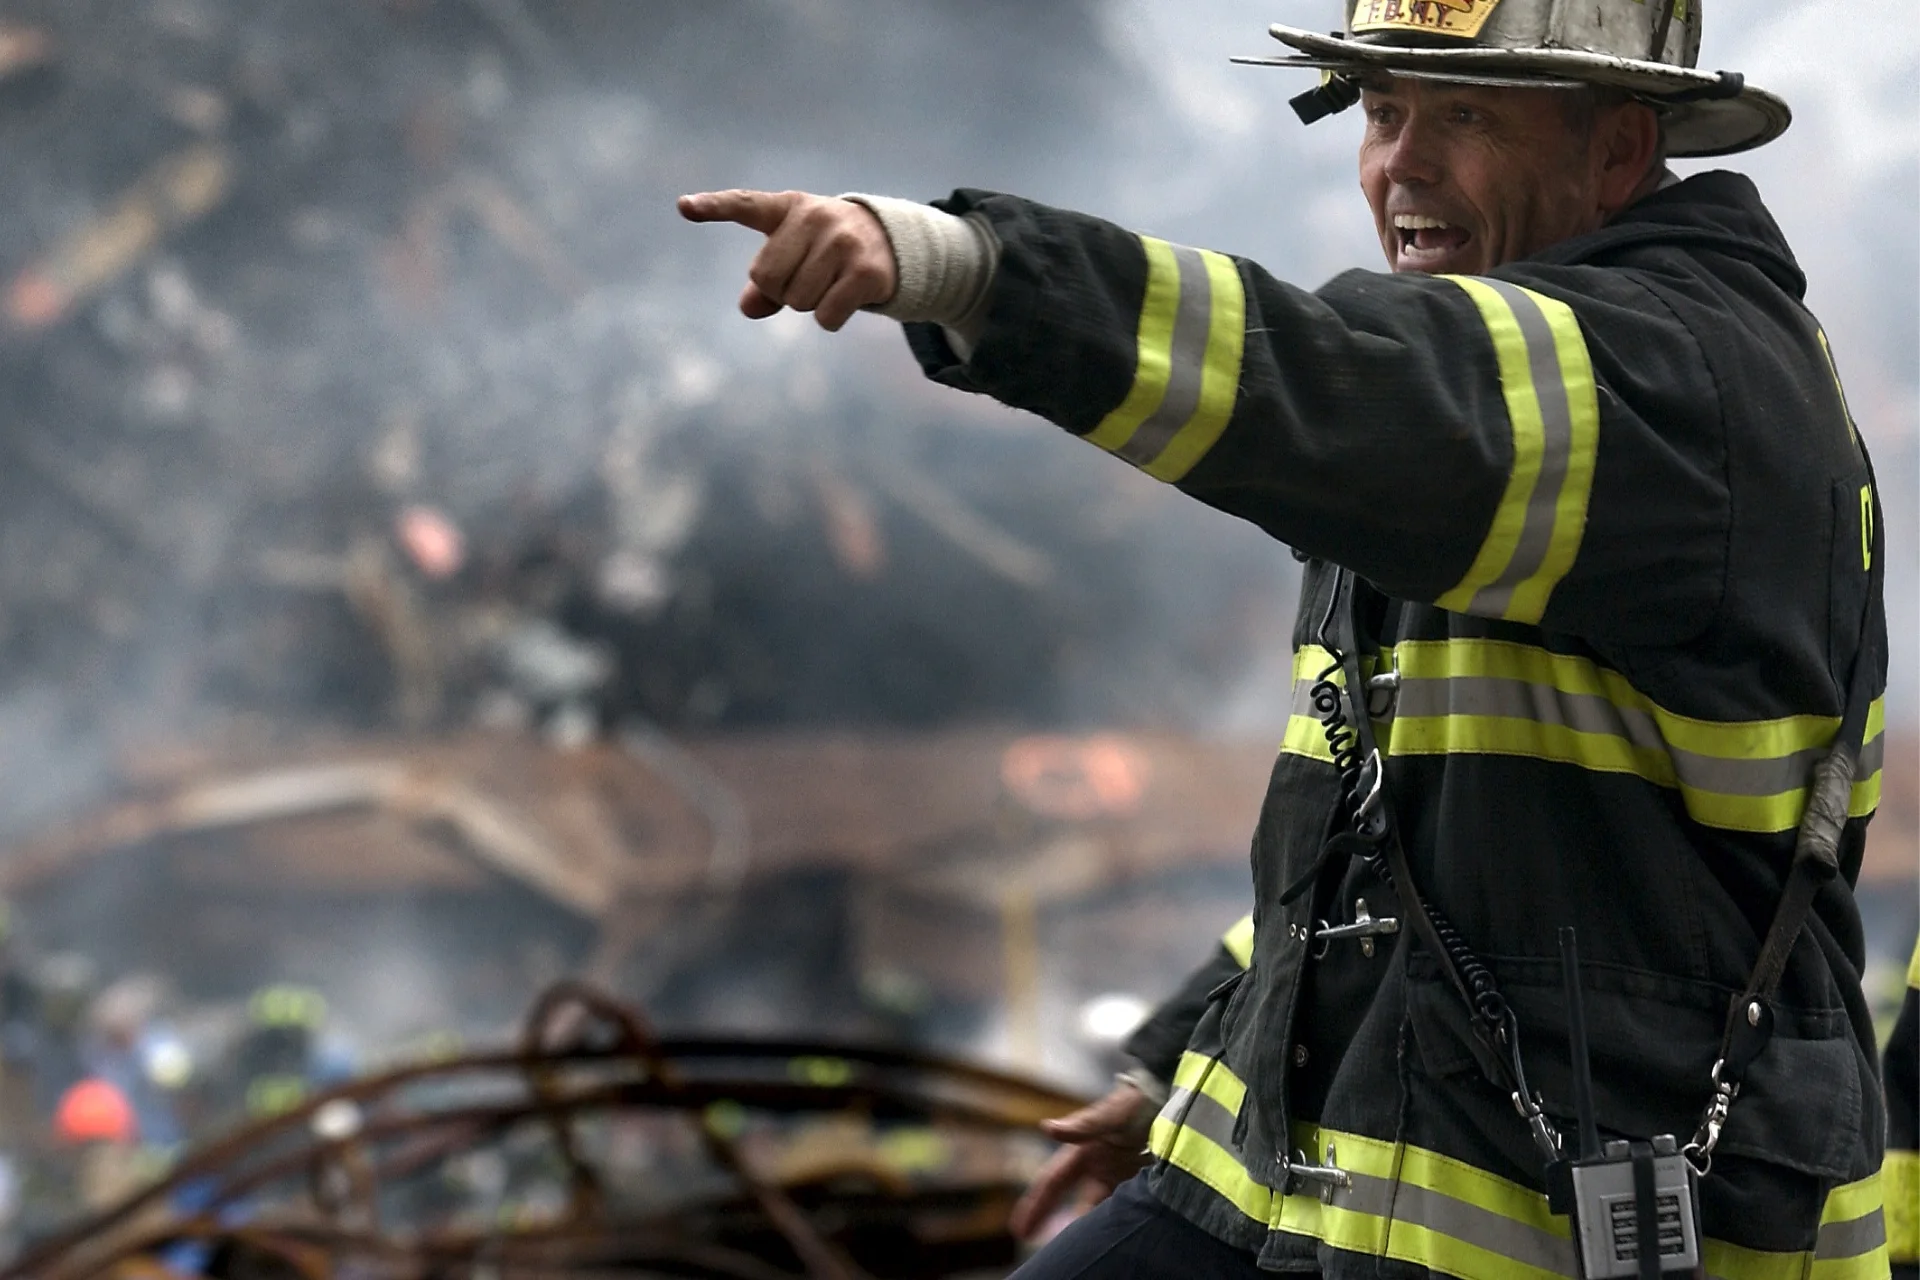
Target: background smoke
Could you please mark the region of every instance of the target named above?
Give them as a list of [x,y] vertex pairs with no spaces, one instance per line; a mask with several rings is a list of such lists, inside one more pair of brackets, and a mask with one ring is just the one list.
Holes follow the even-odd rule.
[[[1225,63],[1229,54],[1268,52],[1263,21],[1336,22],[1322,0],[1268,10],[1231,0],[945,0],[907,6],[880,0],[12,0],[0,19],[52,33],[54,64],[0,81],[0,271],[25,272],[106,213],[163,158],[210,146],[223,158],[229,193],[51,325],[12,316],[0,344],[0,832],[23,833],[106,793],[128,751],[159,742],[533,721],[563,737],[634,719],[678,731],[770,726],[1122,725],[1269,733],[1284,719],[1292,563],[1283,549],[1038,423],[923,383],[892,324],[864,317],[836,338],[791,315],[753,326],[731,310],[753,237],[678,221],[674,194],[725,185],[936,196],[958,184],[1011,190],[1250,257],[1305,285],[1379,255],[1353,175],[1354,118],[1302,130],[1285,107],[1292,79]],[[1920,40],[1909,23],[1820,0],[1712,7],[1704,58],[1788,94],[1800,119],[1784,140],[1735,166],[1755,174],[1803,261],[1887,494],[1897,655],[1890,720],[1913,728],[1914,524],[1920,493],[1920,258],[1908,224],[1920,198]],[[427,574],[395,530],[423,508],[464,540],[458,572]]]

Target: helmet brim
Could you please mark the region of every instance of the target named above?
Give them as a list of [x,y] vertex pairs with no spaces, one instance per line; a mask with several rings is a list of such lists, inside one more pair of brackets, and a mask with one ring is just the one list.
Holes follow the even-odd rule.
[[1591,85],[1619,88],[1635,94],[1662,110],[1669,156],[1680,158],[1720,156],[1754,149],[1780,136],[1791,124],[1791,111],[1780,97],[1743,82],[1728,96],[1696,96],[1723,92],[1728,82],[1720,73],[1570,49],[1510,49],[1494,47],[1413,47],[1346,38],[1275,24],[1270,30],[1273,37],[1297,51],[1297,56],[1235,58],[1236,62],[1253,65],[1295,67],[1353,74],[1369,72],[1414,78],[1505,87],[1571,87]]

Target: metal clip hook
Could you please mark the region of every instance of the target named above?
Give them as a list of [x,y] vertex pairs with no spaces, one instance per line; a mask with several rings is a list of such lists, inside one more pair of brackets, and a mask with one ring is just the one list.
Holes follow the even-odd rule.
[[1713,1154],[1729,1115],[1732,1102],[1738,1095],[1740,1087],[1736,1082],[1722,1081],[1721,1074],[1726,1064],[1724,1059],[1716,1062],[1710,1075],[1716,1089],[1703,1114],[1698,1131],[1682,1152],[1699,1177],[1704,1178],[1711,1172]]
[[[1393,657],[1396,666],[1388,671],[1372,676],[1366,683],[1366,709],[1370,718],[1380,720],[1388,719],[1394,712],[1401,683],[1401,677],[1397,669],[1397,653]],[[1384,705],[1376,706],[1376,695],[1384,695]]]
[[1349,1172],[1335,1167],[1336,1151],[1334,1142],[1328,1141],[1325,1163],[1317,1165],[1308,1163],[1305,1151],[1295,1150],[1294,1158],[1285,1165],[1289,1187],[1296,1179],[1317,1186],[1317,1193],[1323,1204],[1331,1204],[1337,1191],[1352,1189],[1352,1180]]
[[1362,954],[1370,959],[1375,953],[1374,937],[1396,934],[1400,931],[1400,919],[1393,917],[1372,918],[1365,898],[1358,898],[1355,903],[1355,918],[1352,923],[1334,926],[1321,919],[1314,935],[1318,944],[1314,959],[1324,958],[1330,949],[1330,942],[1352,938],[1360,939]]
[[1364,792],[1355,805],[1354,823],[1357,835],[1370,842],[1377,842],[1385,836],[1387,828],[1384,800],[1384,764],[1376,746],[1361,767],[1360,782]]
[[1538,1094],[1529,1100],[1517,1090],[1510,1095],[1517,1112],[1527,1124],[1537,1148],[1549,1165],[1563,1156],[1563,1142],[1560,1134],[1545,1114]]

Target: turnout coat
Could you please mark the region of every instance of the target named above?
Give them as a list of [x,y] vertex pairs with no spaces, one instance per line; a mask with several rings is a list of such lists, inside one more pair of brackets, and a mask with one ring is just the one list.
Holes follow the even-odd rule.
[[[1578,925],[1600,1126],[1606,1136],[1693,1135],[1730,1002],[1746,981],[1778,899],[1814,766],[1836,733],[1862,632],[1876,511],[1868,466],[1794,257],[1747,179],[1720,171],[1669,185],[1598,232],[1476,278],[1350,271],[1309,293],[1247,262],[1002,195],[962,189],[941,207],[986,222],[1002,248],[985,326],[964,360],[938,326],[909,325],[909,342],[931,378],[1030,410],[1200,500],[1258,525],[1308,561],[1295,634],[1295,703],[1252,843],[1255,913],[1131,1045],[1174,1090],[1153,1131],[1151,1185],[1163,1202],[1277,1270],[1514,1278],[1573,1274],[1567,1221],[1548,1212],[1541,1161],[1454,993],[1409,928],[1361,942],[1318,938],[1322,925],[1401,915],[1393,893],[1359,861],[1321,856],[1335,822],[1338,776],[1306,691],[1328,664],[1316,636],[1336,563],[1362,578],[1370,669],[1400,677],[1370,708],[1415,882],[1489,965],[1518,1016],[1528,1075],[1565,1131],[1573,1111],[1556,930]],[[1842,843],[1842,876],[1822,889],[1784,975],[1775,1037],[1747,1077],[1702,1190],[1707,1272],[1724,1277],[1884,1275],[1888,1266],[1879,1178],[1886,1120],[1861,986],[1862,932],[1850,889],[1879,787],[1881,713],[1876,701]],[[1286,1171],[1290,1161],[1345,1169],[1350,1185],[1330,1192]],[[1884,643],[1867,647],[1875,693],[1884,686]]]

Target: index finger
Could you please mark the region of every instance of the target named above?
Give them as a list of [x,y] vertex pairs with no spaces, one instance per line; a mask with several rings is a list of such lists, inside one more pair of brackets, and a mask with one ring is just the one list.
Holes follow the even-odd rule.
[[776,192],[733,190],[687,194],[680,197],[676,205],[683,218],[696,223],[732,221],[767,235],[778,229],[799,196],[796,192]]

